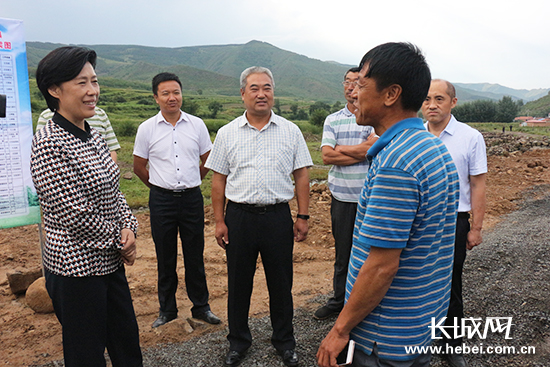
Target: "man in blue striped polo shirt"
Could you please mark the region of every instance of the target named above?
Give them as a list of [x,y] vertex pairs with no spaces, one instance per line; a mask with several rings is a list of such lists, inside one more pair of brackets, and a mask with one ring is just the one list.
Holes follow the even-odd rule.
[[354,100],[351,95],[360,70],[357,66],[348,70],[344,76],[344,93],[347,103],[344,108],[328,116],[325,120],[321,145],[323,163],[332,165],[328,175],[328,182],[332,197],[331,209],[332,227],[332,232],[335,242],[335,255],[333,285],[334,294],[325,305],[319,308],[314,314],[314,318],[322,320],[340,312],[344,304],[346,280],[354,226],[357,209],[357,203],[369,166],[366,156],[368,150],[376,139],[373,127],[358,125],[352,111],[356,111],[353,105]]
[[450,155],[442,142],[425,130],[417,114],[429,90],[431,75],[425,59],[418,48],[408,43],[388,43],[375,47],[363,57],[360,65],[361,71],[352,96],[356,98],[356,119],[359,124],[373,126],[379,138],[368,151],[371,164],[359,201],[346,287],[346,303],[333,328],[322,342],[317,355],[320,367],[336,366],[336,357],[351,338],[356,344],[353,366],[366,366],[377,365],[406,367],[429,366],[431,354],[409,354],[406,347],[425,347],[431,345],[431,319],[439,320],[446,316],[449,301],[459,189],[457,172]]

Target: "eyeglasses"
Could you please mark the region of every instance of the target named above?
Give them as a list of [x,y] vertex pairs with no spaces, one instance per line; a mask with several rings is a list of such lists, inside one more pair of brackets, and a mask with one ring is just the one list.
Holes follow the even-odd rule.
[[357,82],[359,81],[345,81],[341,83],[346,87],[348,87],[350,85],[354,88],[359,87],[359,89],[362,89],[366,87],[361,85]]
[[347,87],[351,84],[354,88],[357,82],[355,81],[346,81],[348,80],[342,82],[343,87],[344,86]]

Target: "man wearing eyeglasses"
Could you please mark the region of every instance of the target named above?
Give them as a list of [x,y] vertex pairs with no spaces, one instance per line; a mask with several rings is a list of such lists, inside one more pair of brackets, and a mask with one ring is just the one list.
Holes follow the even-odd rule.
[[331,209],[332,225],[332,231],[335,242],[335,255],[333,285],[334,294],[325,305],[321,307],[314,313],[314,317],[320,320],[325,319],[340,312],[344,304],[345,288],[349,258],[351,249],[354,224],[357,208],[357,203],[369,166],[366,156],[368,150],[376,140],[373,127],[357,125],[355,118],[352,93],[360,71],[357,66],[348,70],[344,76],[344,95],[347,101],[346,106],[342,109],[328,116],[325,120],[321,145],[323,162],[328,165],[332,165],[328,175],[328,182],[332,197]]

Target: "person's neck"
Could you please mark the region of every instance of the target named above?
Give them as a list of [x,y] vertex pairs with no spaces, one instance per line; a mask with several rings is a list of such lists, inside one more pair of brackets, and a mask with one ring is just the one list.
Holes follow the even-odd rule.
[[68,121],[70,122],[80,129],[84,131],[86,131],[85,126],[85,119],[80,120],[76,120],[72,118],[72,116],[64,111],[64,110],[59,109],[56,111]]
[[354,105],[352,104],[354,103],[347,102],[346,106],[348,110],[352,113],[354,113],[354,112],[356,109]]
[[162,115],[165,120],[166,121],[174,126],[176,125],[176,124],[179,120],[181,116],[181,112],[180,111],[172,113],[166,113],[162,111],[161,110]]
[[439,138],[440,135],[445,129],[449,123],[451,118],[451,116],[450,115],[447,119],[437,123],[433,123],[428,121],[427,126],[428,131]]
[[259,115],[252,114],[248,111],[247,111],[245,116],[249,123],[251,125],[259,130],[260,130],[269,123],[271,116],[271,111],[269,114],[265,114]]
[[417,112],[413,111],[401,110],[391,111],[385,116],[381,120],[379,124],[375,128],[375,132],[379,137],[386,131],[394,125],[403,120],[410,118],[414,118],[418,117]]

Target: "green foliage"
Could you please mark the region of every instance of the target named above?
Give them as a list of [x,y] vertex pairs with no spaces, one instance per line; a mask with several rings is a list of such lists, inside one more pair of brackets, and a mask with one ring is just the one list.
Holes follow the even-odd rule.
[[309,118],[310,123],[316,126],[323,126],[325,120],[329,113],[329,112],[323,109],[318,109],[313,111],[314,112],[310,114],[310,120]]
[[185,97],[182,101],[182,110],[192,115],[197,115],[200,107],[198,103],[191,99],[187,99]]
[[336,101],[333,105],[330,112],[333,113],[338,111],[342,109],[343,107],[341,102],[340,101]]
[[313,115],[315,111],[322,110],[323,110],[326,112],[332,111],[331,110],[331,106],[327,103],[319,101],[316,102],[310,106],[309,110],[309,114],[312,115]]
[[518,104],[512,100],[512,98],[508,96],[504,96],[497,104],[497,110],[496,115],[494,121],[497,122],[512,122],[517,115],[519,108]]
[[273,107],[275,111],[276,114],[281,115],[281,108],[280,99],[276,98],[274,101],[274,105]]
[[118,125],[115,133],[120,136],[133,137],[136,135],[137,131],[137,127],[135,123],[131,121],[125,121],[118,124]]
[[213,101],[208,104],[208,109],[210,110],[212,119],[215,119],[219,111],[221,111],[223,107],[223,105],[217,101]]
[[478,100],[461,104],[455,107],[452,112],[455,117],[460,121],[465,122],[485,122],[489,121],[498,122],[512,122],[514,118],[518,115],[519,107],[518,102],[514,102],[511,97],[505,96],[498,102],[487,100]]
[[520,109],[520,115],[526,116],[541,117],[546,117],[550,112],[550,95],[547,95],[537,100],[525,103]]

